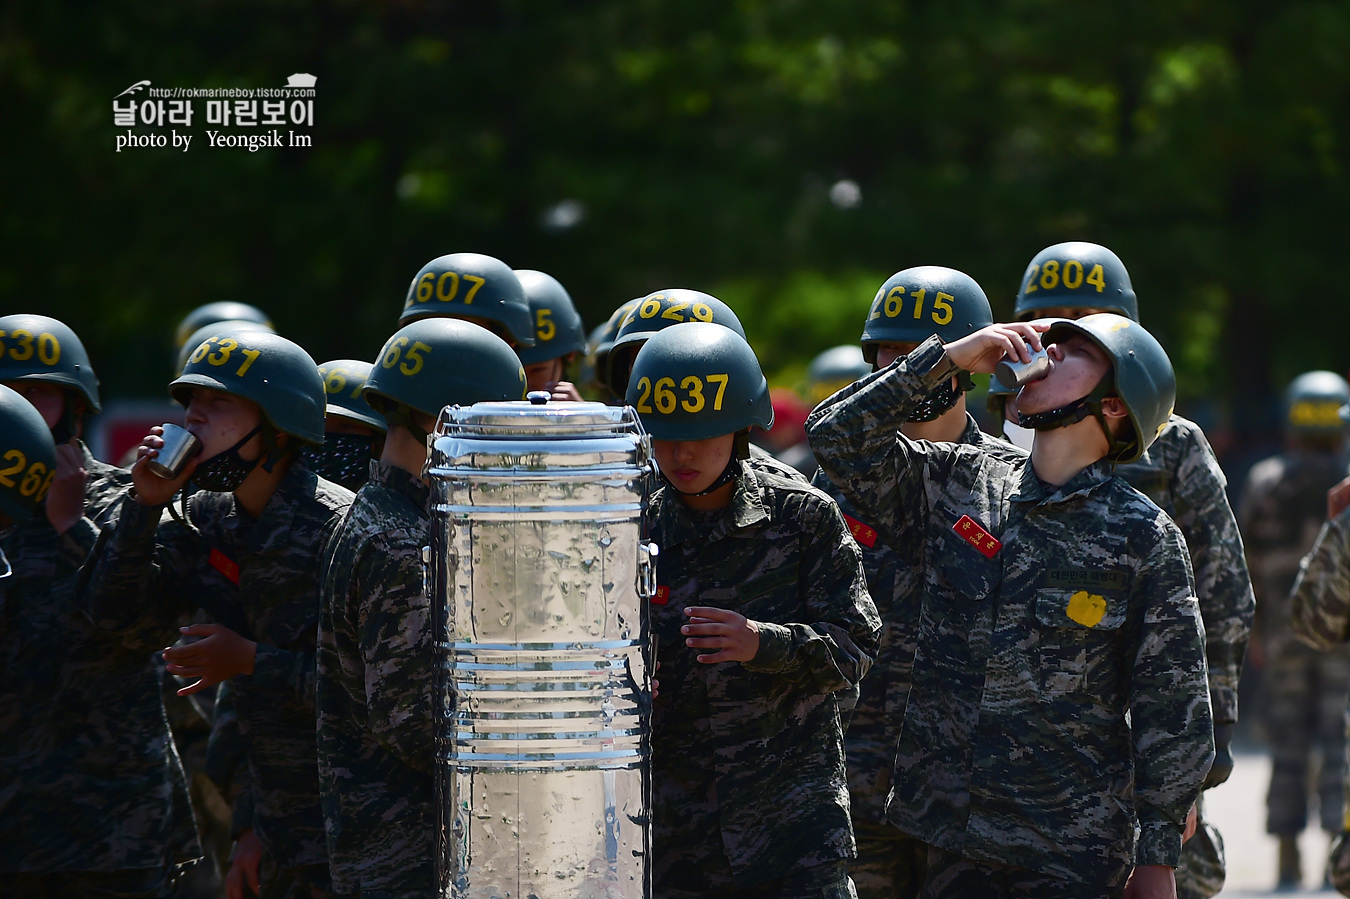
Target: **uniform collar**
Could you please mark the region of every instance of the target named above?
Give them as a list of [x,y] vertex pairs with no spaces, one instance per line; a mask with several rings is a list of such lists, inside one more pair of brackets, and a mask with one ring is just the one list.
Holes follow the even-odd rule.
[[315,494],[318,480],[317,476],[296,459],[291,465],[266,503],[259,518],[255,521],[243,510],[235,497],[231,494],[232,510],[227,527],[238,528],[248,542],[256,542],[258,551],[264,551],[289,546],[291,541],[290,532],[299,503]]
[[981,443],[985,436],[974,417],[968,411],[966,414],[966,426],[960,438],[959,442],[963,444],[974,445]]
[[428,507],[430,495],[430,487],[418,477],[402,468],[373,459],[370,464],[370,474],[369,483],[376,484],[404,496],[417,508],[425,511]]
[[1019,462],[1022,468],[1015,487],[1009,497],[1012,502],[1045,502],[1058,503],[1075,496],[1088,493],[1113,477],[1108,462],[1099,461],[1083,469],[1069,481],[1058,487],[1044,482],[1036,475],[1029,455]]
[[730,503],[710,528],[680,500],[673,489],[667,485],[663,487],[658,519],[663,544],[672,546],[687,542],[712,542],[735,530],[751,528],[770,519],[762,498],[760,483],[754,470],[743,460],[737,460],[740,469]]

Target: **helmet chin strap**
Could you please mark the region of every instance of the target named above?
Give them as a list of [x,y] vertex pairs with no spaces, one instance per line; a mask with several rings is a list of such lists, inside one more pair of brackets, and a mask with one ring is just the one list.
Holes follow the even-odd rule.
[[1040,432],[1052,430],[1074,424],[1091,415],[1096,419],[1108,441],[1108,447],[1114,450],[1117,445],[1102,412],[1102,401],[1111,391],[1114,385],[1112,378],[1108,375],[1103,377],[1090,393],[1077,400],[1062,406],[1042,412],[1029,414],[1018,411],[1018,425]]

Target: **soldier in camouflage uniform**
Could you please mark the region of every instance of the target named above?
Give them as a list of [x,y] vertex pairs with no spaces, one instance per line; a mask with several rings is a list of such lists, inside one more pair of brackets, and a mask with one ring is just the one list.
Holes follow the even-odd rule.
[[[1326,651],[1341,651],[1350,640],[1350,506],[1332,515],[1323,525],[1312,549],[1302,560],[1289,599],[1289,626],[1293,634],[1317,650]],[[1339,833],[1332,845],[1327,875],[1336,889],[1344,895],[1350,896],[1350,822],[1342,822]],[[1347,710],[1347,726],[1350,726],[1350,710]],[[1350,793],[1350,781],[1344,785]]]
[[887,820],[929,845],[923,896],[1122,896],[1127,877],[1149,895],[1171,895],[1186,818],[1214,757],[1202,629],[1181,532],[1157,507],[1110,473],[1109,462],[1137,459],[1168,418],[1174,391],[1171,366],[1161,348],[1137,323],[1109,314],[1056,323],[1044,335],[1052,365],[1047,376],[1024,387],[1018,399],[1024,425],[1038,430],[1031,457],[1000,458],[979,447],[910,441],[899,429],[921,402],[959,370],[990,372],[1004,353],[1025,361],[1040,344],[1043,325],[996,325],[945,346],[934,336],[899,361],[832,397],[812,413],[807,429],[823,468],[897,552],[907,550],[926,578],[909,696],[899,736]]
[[[851,809],[859,853],[848,869],[861,898],[916,897],[923,880],[926,845],[885,822],[885,804],[891,781],[895,750],[909,688],[922,599],[922,569],[904,549],[894,550],[824,473],[818,470],[812,484],[835,498],[853,535],[861,547],[870,591],[884,625],[876,664],[860,686],[861,694],[846,735]],[[872,300],[861,337],[862,355],[873,370],[885,367],[933,335],[948,343],[993,323],[989,302],[977,282],[961,272],[935,265],[900,271],[885,281]],[[963,372],[938,387],[900,427],[909,439],[977,445],[996,456],[1014,459],[1025,453],[983,433],[965,408],[970,376]],[[927,298],[932,302],[917,320],[912,313],[913,306]]]
[[516,349],[533,347],[535,343],[535,320],[519,279],[509,266],[495,257],[474,253],[456,253],[437,257],[423,266],[410,284],[399,320],[400,326],[428,317],[450,317],[471,322],[487,329]]
[[[118,640],[93,628],[75,602],[77,572],[111,514],[110,508],[131,481],[128,474],[94,459],[80,439],[85,413],[99,411],[97,380],[79,338],[63,323],[37,314],[0,317],[0,382],[4,383],[5,452],[19,452],[23,469],[4,480],[14,489],[4,506],[18,522],[0,527],[0,548],[13,566],[13,576],[0,580],[0,654],[4,667],[0,692],[0,879],[5,897],[166,895],[172,867],[199,855],[183,771],[167,729],[152,653],[164,644]],[[39,448],[15,448],[28,429],[45,445]],[[18,515],[30,504],[38,507],[33,516]]]
[[[1205,781],[1206,790],[1226,781],[1232,770],[1231,736],[1237,717],[1238,682],[1256,607],[1237,522],[1227,497],[1227,480],[1200,427],[1173,413],[1161,432],[1137,461],[1117,465],[1113,473],[1147,496],[1176,522],[1186,541],[1205,630],[1211,704],[1215,723],[1216,760]],[[1024,321],[1051,315],[1074,320],[1099,311],[1115,312],[1138,322],[1137,299],[1124,264],[1108,248],[1086,242],[1069,242],[1048,247],[1034,257],[1023,276],[1015,304],[1015,317]],[[1216,827],[1205,817],[1203,797],[1197,805],[1197,832],[1184,846],[1182,864],[1176,875],[1180,899],[1206,899],[1222,890],[1225,874],[1223,840]],[[1016,402],[1002,403],[1012,396],[991,383],[991,406],[1002,421],[1016,417]]]
[[323,445],[304,448],[302,458],[308,468],[317,475],[353,491],[359,490],[368,480],[371,462],[381,456],[387,427],[382,417],[371,408],[362,395],[363,386],[372,369],[371,363],[348,359],[338,359],[321,364],[318,369],[324,384],[327,401],[325,413],[325,436]]
[[568,372],[574,360],[586,350],[586,336],[582,320],[565,288],[553,277],[543,272],[532,270],[515,270],[515,274],[520,282],[531,312],[531,319],[535,325],[535,346],[517,350],[525,369],[529,390],[550,392],[552,401],[581,401],[582,397],[573,383],[568,380]]
[[[432,895],[436,884],[433,681],[435,665],[430,611],[424,584],[422,549],[428,542],[428,484],[423,476],[428,434],[444,405],[524,399],[527,378],[519,360],[506,343],[481,328],[448,319],[427,319],[406,325],[391,337],[364,387],[364,396],[387,419],[389,432],[383,453],[324,552],[317,664],[318,741],[320,785],[334,891],[344,896],[365,899],[419,899]],[[419,347],[420,364],[408,365],[401,347]]]
[[1321,758],[1316,786],[1322,829],[1334,835],[1342,830],[1342,783],[1346,774],[1343,717],[1350,680],[1350,647],[1323,644],[1317,651],[1294,639],[1290,631],[1289,593],[1298,572],[1299,560],[1312,545],[1325,519],[1326,491],[1346,476],[1345,429],[1338,410],[1350,397],[1346,381],[1332,372],[1321,371],[1302,374],[1287,387],[1284,406],[1287,452],[1258,463],[1251,470],[1243,491],[1239,513],[1252,575],[1261,601],[1256,621],[1256,650],[1263,657],[1265,677],[1264,718],[1271,747],[1272,770],[1267,800],[1267,831],[1279,838],[1279,887],[1296,887],[1303,881],[1296,836],[1307,826],[1310,755]]
[[[658,291],[636,300],[619,321],[619,327],[605,359],[607,384],[614,396],[626,396],[632,368],[636,355],[647,340],[660,331],[679,323],[694,322],[712,323],[726,327],[745,340],[744,328],[730,307],[711,295],[694,290],[675,288]],[[779,460],[762,448],[752,443],[749,448],[747,462],[753,468],[805,483],[806,479],[796,468]]]
[[836,692],[858,684],[875,654],[880,623],[867,593],[860,556],[833,501],[811,486],[746,465],[749,427],[773,422],[768,389],[752,349],[729,329],[704,322],[670,327],[653,336],[636,356],[627,395],[651,436],[663,483],[647,509],[652,536],[661,547],[651,614],[652,633],[660,648],[661,690],[653,705],[653,876],[657,897],[854,897],[844,864],[854,853]]
[[[159,478],[147,466],[164,444],[158,427],[143,442],[133,474],[134,490],[120,505],[118,522],[92,556],[85,598],[90,615],[102,626],[123,633],[168,634],[180,615],[200,606],[217,622],[181,629],[199,641],[164,651],[169,673],[194,679],[185,694],[231,678],[249,772],[252,825],[240,833],[226,887],[233,897],[260,886],[263,897],[326,895],[329,878],[318,792],[313,670],[318,611],[318,570],[322,547],[353,498],[347,490],[317,477],[296,459],[299,446],[323,440],[325,396],[315,363],[300,347],[274,334],[237,330],[214,336],[198,346],[169,390],[186,407],[185,426],[202,440],[202,452],[174,479]],[[201,490],[180,501],[181,510],[166,506],[190,478]]]

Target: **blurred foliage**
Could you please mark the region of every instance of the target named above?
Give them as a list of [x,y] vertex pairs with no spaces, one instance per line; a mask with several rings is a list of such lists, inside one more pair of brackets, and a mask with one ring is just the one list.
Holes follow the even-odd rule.
[[[0,309],[58,314],[85,336],[109,395],[158,394],[168,374],[172,326],[193,305],[224,298],[254,302],[317,357],[372,356],[393,326],[410,277],[426,259],[469,249],[556,274],[593,324],[624,300],[667,285],[711,290],[737,308],[768,368],[790,384],[817,350],[855,339],[874,288],[890,272],[916,264],[946,264],[971,273],[1006,315],[1025,263],[1045,244],[1081,237],[1111,245],[1130,267],[1145,319],[1175,357],[1184,397],[1228,406],[1239,425],[1299,370],[1350,365],[1343,335],[1350,320],[1343,279],[1350,82],[1350,5],[1306,0],[1114,0],[1070,4],[1041,0],[897,0],[819,4],[798,0],[593,0],[589,2],[284,0],[75,3],[70,0],[11,0],[0,8],[0,88],[5,164],[0,172]],[[280,86],[293,71],[318,76],[313,148],[248,151],[207,146],[204,99],[195,101],[192,148],[114,152],[113,96],[141,78],[159,87]]]

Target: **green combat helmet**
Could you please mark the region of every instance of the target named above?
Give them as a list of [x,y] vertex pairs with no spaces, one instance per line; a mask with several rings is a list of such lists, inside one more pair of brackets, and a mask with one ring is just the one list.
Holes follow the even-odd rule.
[[[210,388],[250,400],[258,405],[265,421],[274,431],[287,434],[304,443],[319,445],[324,441],[326,399],[324,385],[315,362],[303,349],[288,339],[266,331],[226,329],[207,338],[195,347],[181,373],[169,386],[170,394],[180,404],[188,406],[193,388]],[[264,440],[271,452],[275,435],[264,431]]]
[[[970,276],[956,270],[940,266],[918,266],[898,272],[883,282],[872,301],[860,340],[864,358],[875,367],[879,344],[918,344],[935,335],[945,344],[957,340],[993,323],[991,308],[984,292]],[[974,386],[968,372],[960,372],[955,387],[948,381],[933,391],[911,414],[909,422],[932,421],[954,407],[962,394]]]
[[237,330],[252,331],[262,331],[268,333],[275,333],[270,324],[260,323],[245,319],[225,320],[210,323],[196,330],[179,349],[175,372],[181,372],[195,348],[211,336]]
[[[1076,320],[1054,320],[1041,339],[1046,346],[1080,333],[1101,348],[1113,365],[1113,372],[1086,396],[1066,406],[1031,415],[1021,414],[1019,423],[1024,427],[1046,430],[1074,423],[1092,413],[1107,436],[1110,447],[1106,459],[1116,463],[1128,463],[1139,459],[1163,429],[1173,411],[1176,388],[1174,371],[1167,355],[1157,340],[1136,322],[1114,313],[1098,313]],[[1101,399],[1112,395],[1120,397],[1127,409],[1132,429],[1117,439],[1112,438],[1101,411]]]
[[77,423],[80,417],[77,407],[81,402],[89,414],[101,411],[98,380],[85,349],[73,330],[59,320],[37,314],[14,314],[0,317],[0,382],[35,381],[53,384],[63,389],[69,398],[80,401],[75,403],[67,401],[63,419],[53,430],[53,439],[58,443],[67,443],[77,432]]
[[818,354],[809,364],[806,374],[806,399],[814,407],[832,394],[865,376],[873,371],[872,363],[868,362],[858,346],[849,344],[833,347]]
[[529,365],[585,352],[586,338],[581,318],[565,288],[553,277],[543,272],[532,270],[515,270],[515,274],[520,282],[535,326],[535,346],[520,349],[518,354],[522,363]]
[[1284,399],[1286,427],[1289,433],[1301,436],[1324,436],[1333,437],[1344,433],[1346,426],[1340,411],[1350,400],[1350,386],[1344,378],[1333,372],[1321,370],[1303,373],[1290,382],[1286,389]]
[[769,389],[754,352],[744,338],[727,327],[697,321],[651,334],[635,357],[625,401],[636,409],[645,429],[655,440],[692,441],[747,431],[754,425],[767,430],[774,422]]
[[515,352],[502,339],[481,327],[452,318],[428,318],[405,325],[388,339],[362,390],[367,403],[383,415],[390,427],[404,426],[421,440],[427,433],[412,422],[411,410],[437,417],[444,407],[454,405],[468,406],[478,402],[524,400],[526,392],[526,379],[523,367]]
[[363,396],[364,386],[373,369],[372,364],[358,360],[340,359],[322,363],[317,367],[324,384],[326,397],[326,415],[335,416],[368,426],[382,432],[387,430],[387,423],[367,402]]
[[[191,336],[202,328],[222,321],[237,321],[255,323],[270,331],[274,329],[269,317],[261,310],[246,303],[230,301],[222,301],[205,304],[194,309],[186,315],[176,328],[175,347],[180,349],[190,343]],[[194,342],[190,347],[196,347]]]
[[500,336],[520,347],[533,347],[535,330],[529,305],[518,277],[505,263],[493,257],[475,253],[455,253],[433,259],[421,268],[410,284],[399,324],[404,325],[427,317],[447,317],[485,320],[500,330]]
[[607,381],[616,395],[626,396],[630,372],[636,355],[644,343],[656,333],[673,325],[686,322],[712,323],[728,328],[745,340],[745,332],[735,313],[724,303],[708,294],[693,290],[675,288],[654,292],[638,300],[622,319],[607,360]]
[[588,338],[587,364],[591,370],[591,384],[605,392],[612,401],[618,404],[623,403],[623,394],[614,390],[608,382],[608,358],[620,325],[627,314],[640,301],[640,298],[625,302],[615,309],[607,321],[592,331]]
[[317,447],[306,447],[302,455],[306,467],[315,474],[355,492],[368,481],[371,460],[379,457],[387,430],[386,421],[363,398],[363,388],[372,368],[371,363],[348,359],[337,359],[317,366],[326,392],[326,431],[324,445]]
[[1043,310],[1060,308],[1104,310],[1116,313],[1135,321],[1139,320],[1137,301],[1127,270],[1117,255],[1106,247],[1094,243],[1074,241],[1058,244],[1045,248],[1034,257],[1024,273],[1015,303],[1015,319],[1024,321],[1044,316]]
[[[15,522],[26,523],[33,519],[42,505],[54,479],[56,470],[56,454],[52,436],[45,422],[34,406],[10,388],[0,385],[0,457],[5,463],[5,476],[0,478],[0,512]],[[8,576],[10,569],[7,561],[0,552],[0,577]]]

